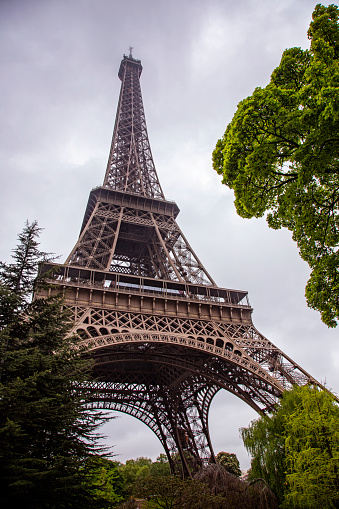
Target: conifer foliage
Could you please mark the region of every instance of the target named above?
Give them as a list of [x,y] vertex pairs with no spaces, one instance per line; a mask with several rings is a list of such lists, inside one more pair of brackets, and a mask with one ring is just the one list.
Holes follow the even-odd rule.
[[44,282],[37,280],[38,263],[51,257],[39,250],[38,236],[40,231],[36,222],[27,225],[19,236],[19,243],[13,254],[13,264],[0,264],[0,482],[1,504],[3,508],[15,507],[36,508],[107,507],[103,504],[97,505],[98,497],[91,496],[85,481],[86,461],[93,454],[99,452],[97,428],[104,419],[103,415],[88,412],[85,407],[87,395],[78,388],[89,375],[89,361],[80,356],[74,347],[75,338],[65,338],[70,325],[68,315],[63,311],[61,297],[32,300],[33,286]]

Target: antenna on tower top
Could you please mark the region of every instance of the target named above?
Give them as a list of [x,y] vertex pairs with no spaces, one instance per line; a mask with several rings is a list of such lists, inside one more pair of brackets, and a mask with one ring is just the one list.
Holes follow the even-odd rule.
[[129,49],[129,58],[133,58],[132,53],[133,47],[130,46]]

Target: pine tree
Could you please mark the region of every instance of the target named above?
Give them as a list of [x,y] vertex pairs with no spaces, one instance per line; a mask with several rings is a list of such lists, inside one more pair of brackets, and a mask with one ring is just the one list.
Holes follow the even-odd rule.
[[70,323],[67,313],[63,310],[61,296],[55,296],[48,299],[31,299],[34,285],[44,283],[37,280],[38,264],[51,256],[39,251],[38,236],[40,232],[36,222],[25,226],[13,255],[14,261],[10,264],[1,263],[0,268],[0,476],[1,504],[3,508],[20,507],[24,509],[88,507],[107,507],[104,503],[98,506],[98,497],[93,502],[90,488],[86,483],[86,463],[91,455],[103,452],[98,444],[99,435],[97,429],[105,418],[102,414],[86,411],[86,402],[89,396],[81,387],[90,375],[91,363],[77,352],[75,338],[66,338]]
[[0,281],[2,285],[15,293],[21,302],[21,304],[31,298],[33,291],[33,287],[36,282],[37,272],[39,263],[46,261],[50,261],[53,259],[52,254],[40,251],[39,246],[38,238],[42,230],[35,221],[31,224],[27,221],[23,230],[18,236],[19,243],[13,251],[13,262],[9,264],[0,261]]

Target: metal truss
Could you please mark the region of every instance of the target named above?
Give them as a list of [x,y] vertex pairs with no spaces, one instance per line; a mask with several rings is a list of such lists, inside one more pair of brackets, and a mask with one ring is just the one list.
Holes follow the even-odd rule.
[[[256,330],[252,324],[237,324],[212,321],[190,320],[175,317],[147,315],[101,309],[69,307],[76,321],[71,333],[75,333],[82,339],[81,347],[95,352],[112,347],[116,348],[122,344],[156,344],[159,350],[164,344],[191,350],[190,359],[202,354],[210,361],[213,357],[213,372],[205,375],[216,379],[216,368],[219,375],[227,369],[228,377],[227,390],[235,394],[260,412],[272,411],[283,391],[295,384],[318,383],[313,378]],[[227,384],[224,380],[218,379],[218,383]],[[217,369],[221,362],[223,368]],[[202,368],[199,362],[199,374]]]
[[78,335],[78,350],[94,359],[93,378],[83,385],[86,391],[90,391],[92,407],[109,409],[127,413],[141,420],[156,434],[163,446],[173,471],[186,477],[206,463],[215,459],[208,428],[208,412],[214,396],[221,388],[231,392],[260,413],[272,413],[284,390],[295,384],[319,383],[254,328],[251,317],[252,311],[244,291],[219,288],[198,259],[176,222],[179,209],[174,202],[166,201],[157,177],[148,138],[140,86],[141,63],[130,55],[123,58],[119,72],[122,83],[110,154],[103,185],[91,191],[78,241],[64,265],[45,264],[41,270],[53,269],[49,274],[53,284],[49,290],[41,289],[36,297],[63,292],[65,305],[73,318],[72,334]]
[[[192,468],[192,460],[195,469],[214,459],[213,451],[208,434],[208,410],[213,397],[219,389],[208,380],[204,379],[202,375],[189,376],[178,367],[165,365],[159,358],[159,351],[152,359],[152,352],[144,348],[138,352],[134,345],[130,350],[120,352],[124,365],[127,357],[130,367],[133,361],[137,366],[138,372],[131,376],[131,368],[127,374],[116,369],[119,364],[115,357],[114,364],[115,368],[114,381],[106,383],[108,372],[112,377],[112,370],[105,371],[105,367],[100,367],[100,360],[96,358],[96,381],[86,385],[86,390],[90,389],[93,400],[93,408],[111,409],[129,414],[144,422],[156,435],[162,444],[169,459],[172,471],[179,473],[184,468],[184,475],[189,475]],[[143,372],[142,359],[147,357],[148,372]],[[149,365],[154,361],[152,373],[149,373]],[[99,381],[101,377],[105,380],[104,384]],[[174,383],[181,377],[181,383]]]
[[[145,203],[136,202],[133,208],[116,203],[121,201],[121,196],[99,188],[91,193],[88,207],[90,211],[77,243],[65,263],[115,272],[169,280],[185,281],[197,284],[215,285],[214,281],[203,266],[180,229],[175,219],[178,209],[171,206],[167,212],[165,201],[158,203],[150,200]],[[153,212],[151,208],[163,210],[162,214]]]
[[156,173],[148,137],[140,84],[140,77],[142,70],[141,61],[126,56],[122,61],[118,75],[122,83],[114,130],[109,158],[104,182],[104,186],[120,191],[142,195],[152,198],[165,199]]

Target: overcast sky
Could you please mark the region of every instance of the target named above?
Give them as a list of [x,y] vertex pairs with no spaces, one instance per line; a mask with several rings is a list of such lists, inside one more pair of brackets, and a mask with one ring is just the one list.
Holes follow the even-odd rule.
[[[143,67],[141,83],[150,141],[159,178],[167,200],[175,200],[181,210],[178,223],[198,256],[219,286],[247,290],[253,310],[253,321],[258,330],[317,379],[339,392],[339,346],[338,331],[328,329],[321,321],[318,313],[307,308],[303,293],[309,274],[308,265],[300,259],[289,232],[270,230],[264,220],[238,218],[234,209],[232,192],[220,183],[221,179],[211,168],[211,153],[233,115],[239,101],[251,94],[255,87],[266,85],[285,48],[296,46],[308,49],[307,31],[316,2],[306,0],[0,0],[0,53],[2,77],[0,87],[1,223],[0,259],[7,260],[26,219],[37,220],[43,229],[41,249],[59,254],[63,262],[77,240],[89,192],[92,187],[102,184],[108,157],[120,86],[117,74],[122,55],[133,45],[133,57],[141,59]],[[216,453],[222,450],[237,453],[243,469],[249,468],[249,459],[239,437],[239,427],[248,425],[256,416],[254,411],[236,397],[224,392],[217,393],[210,412],[210,432]],[[119,413],[117,418],[104,428],[120,461],[143,455],[155,459],[163,449],[148,427],[129,416]]]

